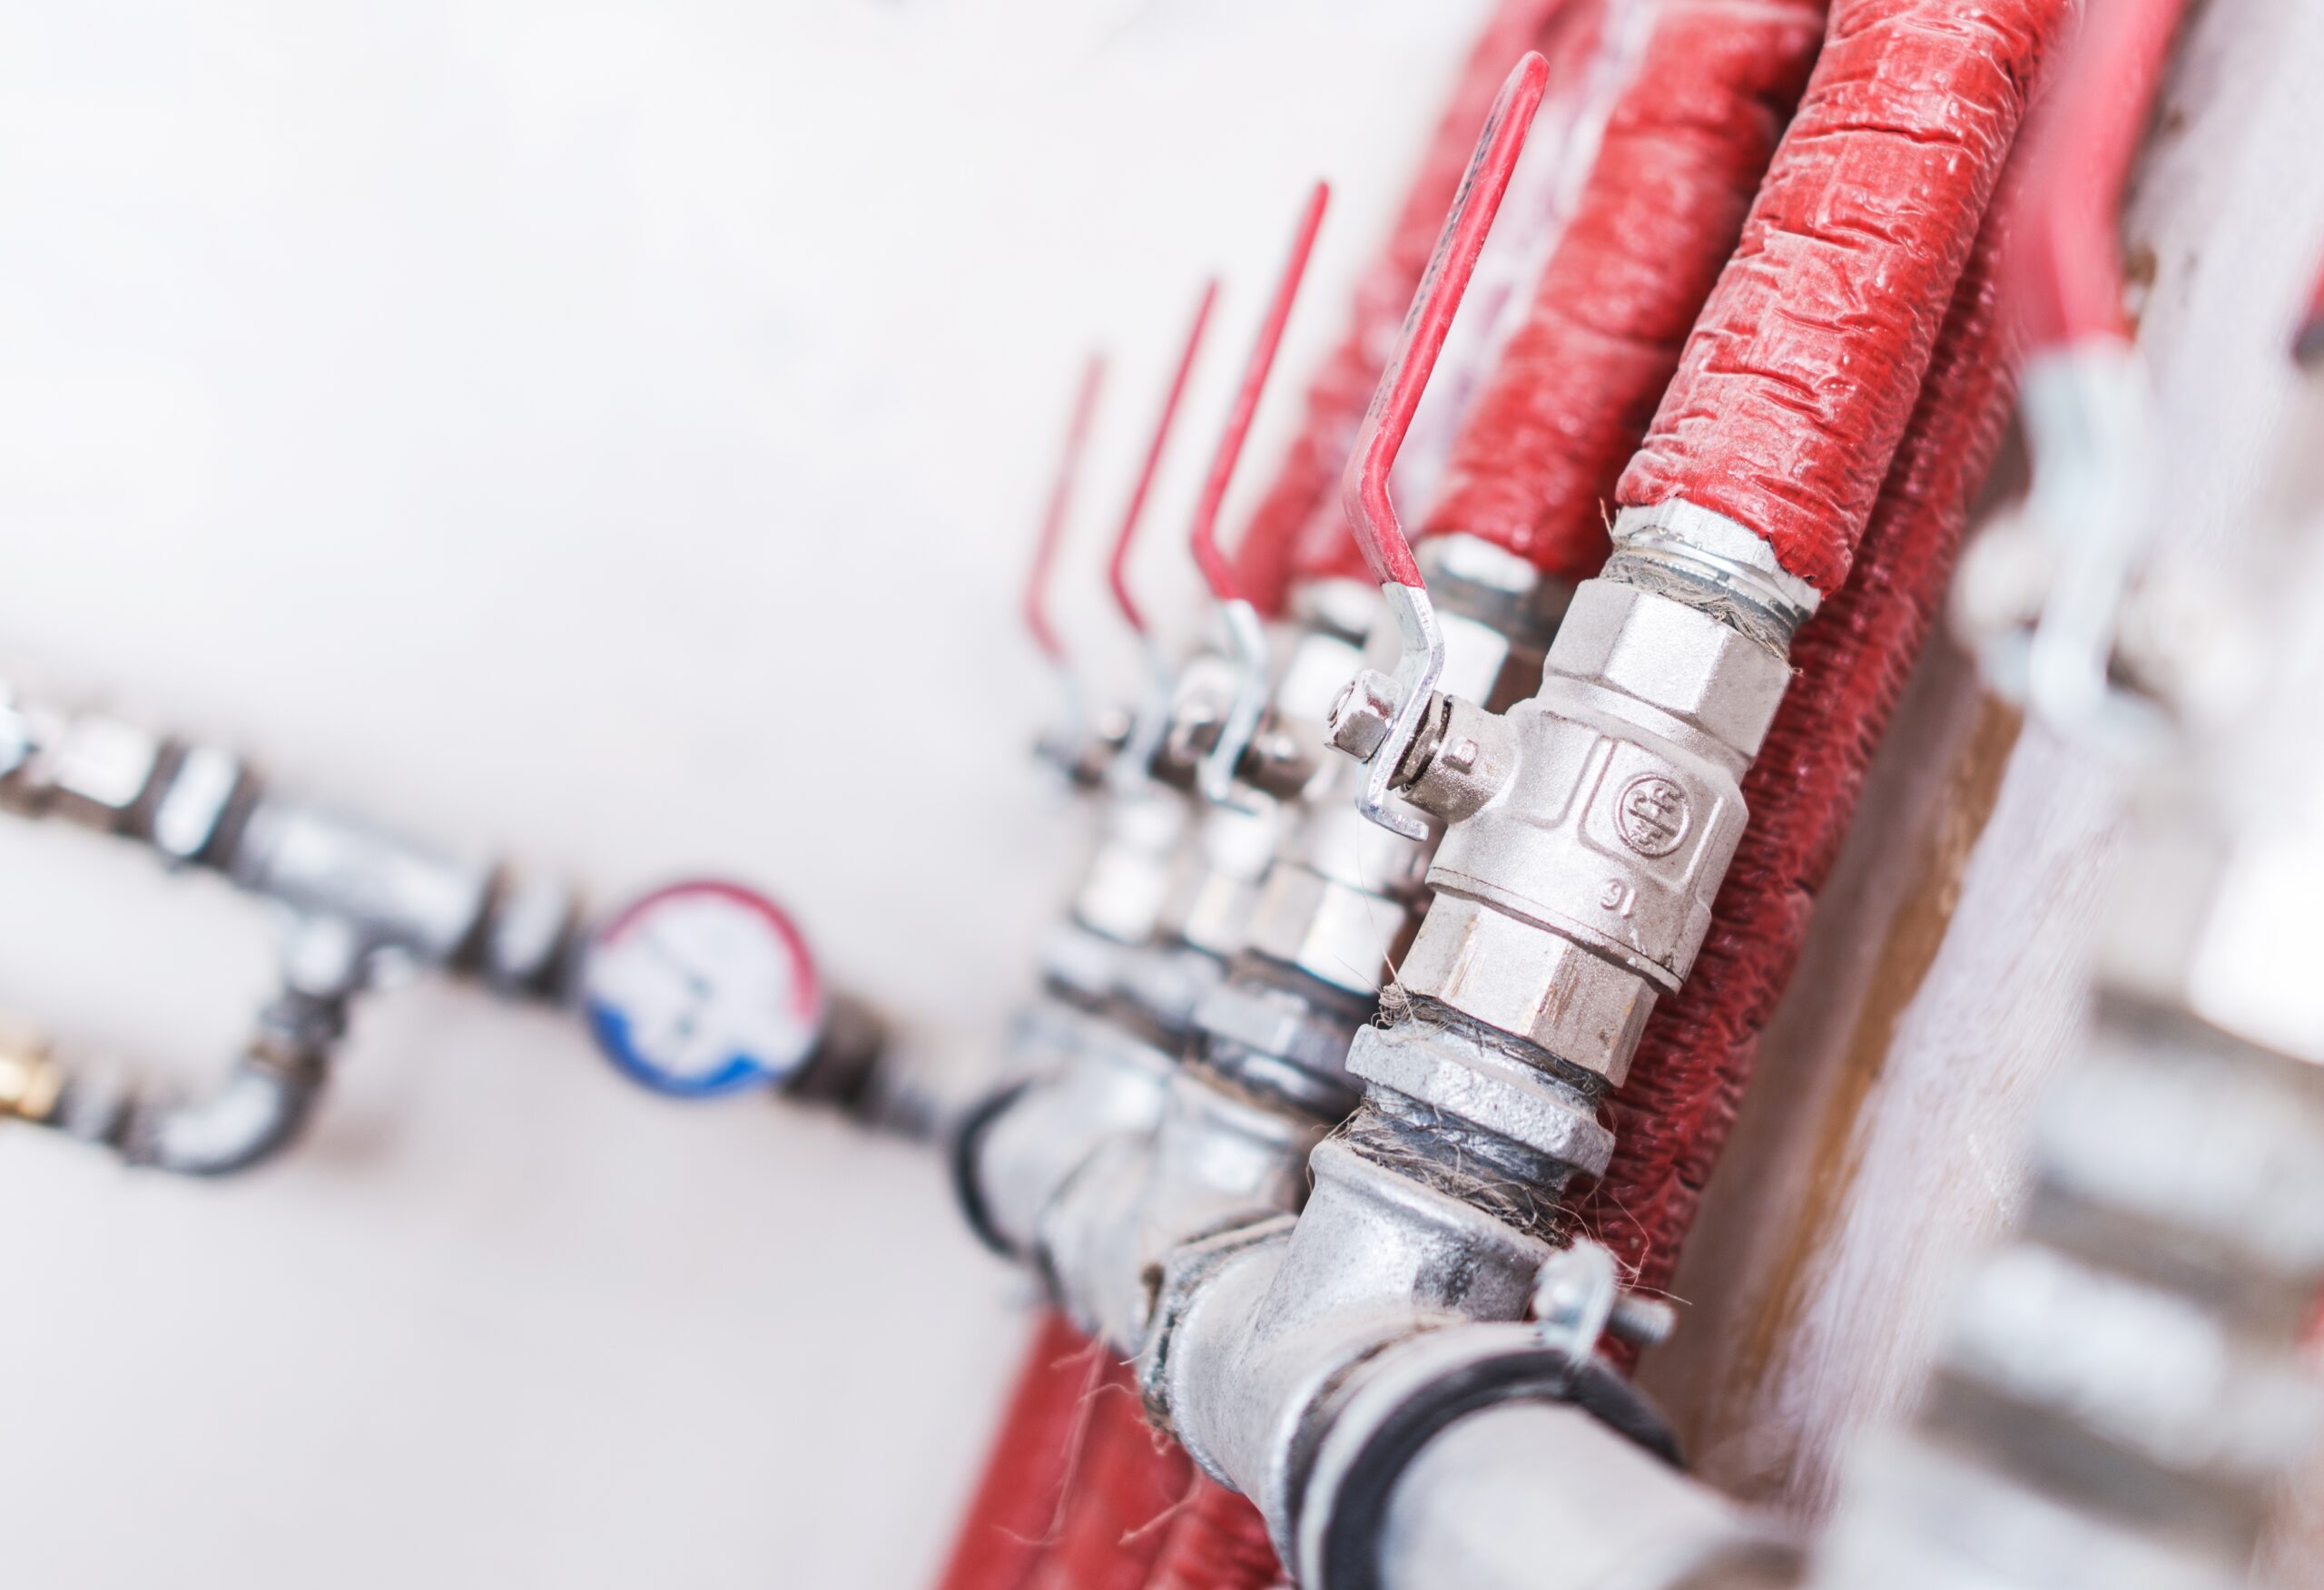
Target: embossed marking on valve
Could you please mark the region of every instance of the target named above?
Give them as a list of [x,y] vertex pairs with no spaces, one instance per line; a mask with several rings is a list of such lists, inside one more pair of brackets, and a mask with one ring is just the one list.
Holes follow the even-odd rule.
[[1634,778],[1624,787],[1617,803],[1617,828],[1625,844],[1640,855],[1649,858],[1667,856],[1679,846],[1690,827],[1691,814],[1686,791],[1671,779],[1649,772]]

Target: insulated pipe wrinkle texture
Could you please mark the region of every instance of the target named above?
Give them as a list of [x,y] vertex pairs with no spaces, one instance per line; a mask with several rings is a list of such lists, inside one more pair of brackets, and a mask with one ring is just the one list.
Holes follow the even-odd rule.
[[1263,613],[1276,615],[1295,580],[1362,575],[1362,565],[1345,533],[1334,489],[1370,398],[1434,245],[1438,230],[1466,171],[1475,130],[1500,89],[1510,61],[1536,46],[1579,0],[1502,0],[1473,45],[1382,250],[1359,279],[1347,330],[1309,385],[1303,420],[1263,500],[1248,520],[1234,554],[1236,579]]
[[1596,572],[1608,552],[1604,510],[1623,468],[1642,440],[1695,321],[1738,240],[1755,193],[1806,83],[1823,34],[1823,6],[1815,0],[1669,0],[1654,13],[1650,34],[1610,117],[1581,197],[1534,290],[1527,316],[1470,412],[1423,535],[1469,533],[1526,557],[1549,576],[1575,581]]
[[1917,394],[1941,322],[2023,114],[2037,64],[2071,10],[2066,0],[1999,0],[1968,8],[1955,0],[1837,0],[1821,58],[1745,227],[1741,241],[1689,344],[1645,444],[1619,483],[1625,509],[1682,502],[1731,519],[1769,544],[1785,570],[1827,594],[1839,588]]
[[1797,671],[1742,790],[1750,817],[1719,892],[1692,977],[1651,1013],[1626,1084],[1608,1098],[1618,1145],[1605,1175],[1581,1202],[1582,1224],[1649,1289],[1666,1288],[1755,1064],[1757,1044],[1796,967],[1817,893],[1835,862],[1869,766],[1938,609],[1973,503],[1994,460],[2014,402],[2015,362],[1998,280],[2009,211],[1996,206],[1958,288],[1912,420],[1893,462],[1848,582],[1793,639],[1790,654]]

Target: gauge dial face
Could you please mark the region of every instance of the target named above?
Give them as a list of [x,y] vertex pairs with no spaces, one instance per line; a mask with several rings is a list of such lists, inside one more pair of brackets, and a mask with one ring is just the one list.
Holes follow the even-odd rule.
[[806,1059],[821,1033],[824,1006],[818,976],[796,927],[778,907],[756,892],[723,881],[699,880],[672,885],[646,895],[613,918],[593,937],[582,970],[581,994],[592,1030],[606,1055],[635,1080],[661,1092],[684,1096],[708,1096],[783,1081]]

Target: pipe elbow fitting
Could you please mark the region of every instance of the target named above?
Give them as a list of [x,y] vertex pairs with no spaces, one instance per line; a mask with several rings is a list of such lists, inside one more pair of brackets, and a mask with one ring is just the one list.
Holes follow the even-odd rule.
[[216,1088],[192,1098],[157,1104],[132,1102],[111,1129],[126,1162],[190,1176],[222,1176],[241,1173],[275,1158],[295,1142],[308,1124],[323,1088],[330,1053],[345,1029],[345,1001],[285,989],[261,1013],[252,1040]]
[[213,1177],[239,1173],[277,1157],[300,1136],[311,1115],[323,1085],[323,1067],[319,1060],[288,1065],[252,1054],[239,1058],[220,1085],[205,1094],[154,1108],[133,1110],[121,1145],[126,1162],[187,1176]]

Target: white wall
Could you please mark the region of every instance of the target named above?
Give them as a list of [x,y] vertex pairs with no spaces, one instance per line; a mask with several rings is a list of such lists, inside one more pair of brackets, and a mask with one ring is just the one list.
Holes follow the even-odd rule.
[[[1116,354],[1085,529],[1094,541],[1202,270],[1224,267],[1231,293],[1140,574],[1166,613],[1195,617],[1177,536],[1204,443],[1307,180],[1340,185],[1290,368],[1326,338],[1482,0],[896,0],[217,1],[196,7],[5,0],[0,20],[0,666],[63,693],[241,744],[284,785],[616,893],[684,869],[724,868],[770,884],[798,908],[834,973],[901,1012],[931,1053],[971,1062],[1028,986],[1032,942],[1070,876],[1072,823],[1024,757],[1049,701],[1011,621],[1012,589],[1081,349],[1100,336]],[[680,1107],[631,1091],[561,1021],[438,984],[367,1006],[313,1140],[289,1163],[229,1186],[142,1175],[30,1129],[0,1130],[0,1575],[14,1585],[895,1585],[932,1572],[1020,1341],[1022,1287],[965,1237],[930,1157],[746,1101]],[[189,1079],[218,1065],[267,977],[264,928],[247,903],[102,841],[0,821],[0,1006]],[[1076,633],[1122,668],[1083,568]]]

